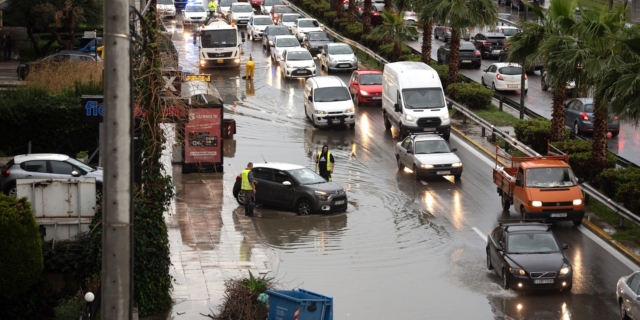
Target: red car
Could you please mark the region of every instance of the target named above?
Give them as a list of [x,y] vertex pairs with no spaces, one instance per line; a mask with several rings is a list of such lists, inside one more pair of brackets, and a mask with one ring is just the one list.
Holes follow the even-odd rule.
[[257,8],[259,9],[262,4],[263,0],[248,0],[248,2],[253,6],[251,7]]
[[349,83],[349,88],[350,92],[354,98],[354,102],[361,103],[382,103],[382,87],[383,73],[378,70],[372,69],[370,70],[357,70],[352,73]]
[[280,18],[283,13],[296,13],[292,8],[286,5],[273,5],[270,12],[271,17],[275,25],[276,24],[277,24]]

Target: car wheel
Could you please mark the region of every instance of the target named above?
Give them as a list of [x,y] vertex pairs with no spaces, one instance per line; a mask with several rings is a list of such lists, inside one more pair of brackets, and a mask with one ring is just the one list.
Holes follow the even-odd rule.
[[310,214],[312,210],[311,203],[309,200],[305,199],[300,199],[302,200],[299,200],[296,206],[296,210],[298,215],[308,215]]
[[492,90],[495,92],[497,92],[495,85],[494,81],[493,83],[492,81]]
[[451,135],[450,131],[446,131],[448,132],[443,133],[443,135],[442,135],[444,140],[449,141],[450,137],[450,133]]
[[11,182],[9,183],[8,183],[3,192],[8,196],[17,197],[17,191],[16,182]]
[[383,114],[384,124],[385,130],[390,130],[391,126],[391,124],[388,118],[386,113]]
[[501,197],[501,202],[503,210],[505,211],[509,210],[510,206],[510,200],[509,200],[507,195],[503,193]]
[[577,227],[581,225],[582,224],[582,220],[574,220],[573,223],[574,226]]
[[487,248],[486,253],[486,261],[487,269],[489,270],[493,270],[493,267],[491,262],[489,250]]
[[400,172],[404,170],[405,166],[402,163],[399,156],[397,154],[396,156],[398,169]]
[[581,133],[578,122],[575,122],[574,125],[573,130],[574,134],[579,135]]
[[413,170],[414,178],[415,180],[419,180],[420,178],[418,170],[415,164],[413,166]]
[[481,68],[481,64],[478,64],[474,65],[474,68],[479,69]]
[[435,39],[439,39],[439,35],[438,37],[437,33],[434,32],[434,37]]
[[244,191],[243,193],[241,189],[237,194],[236,199],[238,203],[238,204],[243,205],[244,205],[244,196],[245,198]]
[[510,289],[509,288],[509,282],[507,276],[506,269],[503,269],[502,272],[502,288],[506,290]]
[[484,78],[482,75],[481,80],[481,82],[482,86],[486,88],[487,87],[485,81],[484,82]]
[[631,319],[627,316],[626,311],[622,302],[620,302],[620,319],[624,320],[628,320]]
[[440,56],[438,53],[437,58],[437,64],[441,65],[442,63],[442,59],[441,61]]

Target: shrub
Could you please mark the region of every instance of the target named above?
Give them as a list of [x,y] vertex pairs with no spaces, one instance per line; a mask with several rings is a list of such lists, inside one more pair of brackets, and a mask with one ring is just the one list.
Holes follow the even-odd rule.
[[612,168],[604,170],[591,180],[591,182],[595,188],[597,188],[610,198],[614,198],[620,185],[640,181],[640,169],[632,167],[618,169]]
[[320,1],[322,2],[318,4],[315,4],[315,3],[311,5],[311,12],[312,10],[314,16],[319,17],[321,17],[322,16],[324,12],[326,12],[330,11],[330,4],[324,1]]
[[26,198],[18,199],[0,194],[0,243],[2,247],[0,254],[0,296],[12,297],[25,292],[39,279],[43,268],[43,262],[41,238],[39,228],[30,205]]
[[[378,47],[378,54],[386,58],[386,59],[390,59],[393,55],[393,50],[394,44],[392,43],[388,43],[390,44],[383,44]],[[402,51],[401,56],[406,56],[411,55],[411,51],[406,45],[402,45]]]
[[314,0],[303,0],[302,3],[302,7],[307,11],[311,11],[312,5],[316,4]]
[[64,94],[68,96],[79,96],[83,94],[102,94],[102,64],[88,62],[68,61],[60,63],[46,63],[29,73],[27,77],[26,87],[31,88],[43,89],[52,94]]
[[547,119],[535,119],[523,120],[517,123],[514,127],[517,139],[527,145],[540,154],[547,154],[547,143],[551,138],[551,121]]
[[212,319],[266,319],[268,316],[268,308],[257,299],[260,294],[270,290],[276,289],[271,278],[254,278],[250,271],[250,278],[226,280],[224,284],[225,288],[225,294],[221,304],[218,309],[220,313],[206,316]]
[[337,18],[332,21],[331,22],[332,26],[340,30],[343,30],[344,28],[345,27],[342,27],[343,22],[345,26],[348,25],[348,18]]
[[343,21],[345,22],[340,22],[339,24],[339,28],[337,29],[343,33],[345,33],[348,25],[349,25],[349,22],[347,21]]
[[351,39],[355,41],[359,41],[362,35],[363,31],[363,26],[361,23],[357,22],[355,23],[347,26],[345,32],[347,36]]
[[325,12],[324,13],[324,20],[329,23],[333,23],[335,19],[336,21],[337,16],[337,12],[333,11],[327,11]]
[[[591,151],[578,153],[569,154],[569,163],[576,177],[581,177],[586,181],[590,181],[601,171],[598,167],[594,165],[592,156]],[[605,166],[607,168],[614,168],[617,162],[617,158],[611,153],[607,153],[607,162]]]
[[[487,109],[491,105],[491,101],[494,93],[480,84],[475,82],[473,83],[455,83],[448,86],[446,92],[448,96],[455,101],[466,106],[471,109]],[[419,59],[421,55],[417,55]]]
[[[440,65],[433,63],[431,67],[436,70],[444,88],[446,89],[448,85],[447,79],[448,79],[449,66],[447,65]],[[459,77],[457,82],[463,82],[465,77],[461,74],[459,74]]]
[[[553,142],[551,144],[562,151],[570,155],[576,153],[591,152],[593,141],[579,140],[575,140],[568,140]],[[568,133],[566,136],[567,137],[571,136]]]
[[635,213],[640,212],[640,188],[636,182],[626,182],[618,185],[614,199],[617,203],[622,203],[625,208]]
[[366,34],[361,37],[361,43],[365,46],[369,48],[374,51],[379,51],[379,49],[380,41],[378,37],[372,34]]
[[82,313],[85,305],[85,300],[78,300],[75,296],[70,298],[61,300],[58,305],[54,308],[55,320],[77,320]]
[[408,55],[401,55],[398,60],[399,61],[414,61],[418,62],[421,61],[421,55],[417,54],[410,54]]

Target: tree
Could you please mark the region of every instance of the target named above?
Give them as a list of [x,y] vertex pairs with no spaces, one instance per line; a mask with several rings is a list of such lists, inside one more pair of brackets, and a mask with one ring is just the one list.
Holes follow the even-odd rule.
[[343,0],[337,0],[338,3],[336,9],[335,9],[337,14],[337,18],[340,19],[344,17],[344,4]]
[[449,22],[451,26],[450,53],[449,66],[448,83],[454,83],[457,81],[459,72],[459,52],[461,33],[468,28],[480,28],[494,26],[498,20],[498,8],[495,2],[491,0],[443,0],[426,3],[421,13],[425,15],[425,18],[432,17],[434,21],[444,23]]
[[354,24],[356,21],[356,9],[355,0],[349,0],[348,5],[348,23],[350,24]]
[[364,0],[363,15],[363,35],[366,35],[370,33],[372,28],[371,23],[371,14],[372,0]]
[[431,66],[431,55],[432,47],[433,29],[434,23],[432,13],[433,12],[425,10],[426,5],[432,0],[396,0],[396,5],[405,8],[413,8],[418,14],[418,23],[422,26],[423,30],[421,48],[421,61]]
[[[384,10],[388,11],[392,11],[393,9],[392,4],[392,0],[384,0]],[[400,13],[402,13],[401,11]]]
[[402,53],[402,46],[404,42],[409,41],[410,38],[417,37],[418,33],[416,29],[412,26],[405,25],[403,17],[390,11],[383,10],[382,15],[382,24],[378,26],[373,30],[373,34],[380,39],[390,39],[393,44],[393,53],[392,60],[397,61]]
[[84,21],[83,8],[78,6],[75,6],[71,0],[66,0],[62,8],[54,14],[55,26],[61,28],[67,32],[69,36],[68,40],[61,40],[60,33],[53,29],[49,31],[56,37],[58,43],[63,46],[67,50],[72,50],[74,45],[74,38],[75,28],[78,23]]

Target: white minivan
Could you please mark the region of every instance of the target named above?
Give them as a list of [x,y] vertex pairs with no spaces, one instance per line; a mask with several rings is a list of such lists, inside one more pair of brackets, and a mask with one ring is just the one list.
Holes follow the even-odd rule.
[[429,132],[441,134],[447,142],[450,135],[450,127],[449,110],[451,106],[447,105],[441,81],[436,71],[429,66],[421,62],[393,62],[385,65],[383,73],[382,96],[382,105],[385,129],[390,129],[392,125],[399,130],[402,138],[413,132]]
[[355,108],[348,88],[342,80],[335,76],[322,76],[318,77],[313,77],[306,80],[304,92],[304,99],[305,115],[313,122],[314,126],[327,126],[348,124],[352,130],[355,128]]

